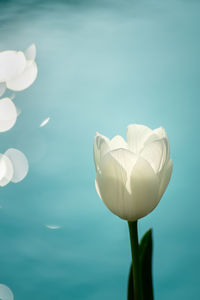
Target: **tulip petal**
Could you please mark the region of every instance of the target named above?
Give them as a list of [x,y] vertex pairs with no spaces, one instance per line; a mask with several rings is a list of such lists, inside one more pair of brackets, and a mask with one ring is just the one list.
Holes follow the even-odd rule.
[[147,138],[151,135],[153,131],[149,128],[147,126],[136,124],[131,124],[133,125],[129,125],[127,129],[127,136],[128,146],[130,150],[137,154],[141,151]]
[[26,176],[28,172],[29,167],[27,158],[26,157],[22,152],[16,149],[12,148],[9,148],[5,153],[5,154],[10,160],[12,162],[14,173],[11,181],[15,183],[22,181]]
[[162,127],[160,127],[152,131],[155,133],[155,134],[159,136],[159,138],[164,138],[166,139],[167,151],[166,157],[168,160],[170,153],[170,148],[168,136],[164,128]]
[[159,187],[159,181],[158,177],[155,173],[150,164],[144,159],[141,156],[137,161],[132,171],[131,176],[131,201],[129,205],[129,220],[134,221],[145,216],[153,210],[157,204],[156,200],[157,200],[158,191]]
[[15,105],[10,98],[4,98],[0,100],[0,132],[4,132],[7,131],[13,127],[16,121],[17,117],[17,111]]
[[130,195],[126,189],[127,175],[126,171],[124,169],[112,155],[109,151],[104,157],[101,163],[101,173],[97,172],[96,180],[97,192],[101,197],[106,206],[115,214],[124,219],[127,219],[129,212],[128,202],[130,204]]
[[6,82],[7,86],[8,89],[16,91],[20,91],[25,89],[29,87],[35,80],[37,76],[37,66],[35,62],[33,61],[27,61],[26,67],[25,68],[23,72],[18,76]]
[[109,150],[109,146],[110,140],[106,137],[98,133],[97,133],[95,137],[93,149],[94,162],[95,164],[96,170],[99,170],[100,163],[101,159]]
[[27,60],[32,60],[34,61],[36,57],[36,48],[35,44],[31,44],[26,50],[25,52],[25,56]]
[[22,73],[25,68],[26,64],[26,59],[24,53],[20,51],[15,51],[10,50],[6,51],[0,52],[0,82],[5,82],[14,78],[18,76]]
[[5,155],[4,154],[0,154],[0,186],[4,186],[8,184],[11,180],[13,176],[13,167],[12,163],[9,158]]
[[164,168],[159,175],[160,179],[160,185],[159,189],[158,198],[157,202],[159,202],[167,187],[169,183],[171,176],[173,168],[173,164],[172,159],[169,159],[166,164]]
[[119,164],[126,172],[128,178],[129,178],[132,170],[137,161],[138,157],[137,155],[130,151],[126,149],[116,149],[111,151],[110,154]]
[[156,140],[155,141],[151,143],[146,145],[140,154],[140,155],[148,161],[156,173],[158,173],[162,168],[163,167],[166,160],[167,154],[167,140],[164,138]]
[[111,139],[110,144],[110,149],[113,150],[119,149],[121,148],[128,149],[128,146],[124,139],[120,136],[115,136],[115,137]]

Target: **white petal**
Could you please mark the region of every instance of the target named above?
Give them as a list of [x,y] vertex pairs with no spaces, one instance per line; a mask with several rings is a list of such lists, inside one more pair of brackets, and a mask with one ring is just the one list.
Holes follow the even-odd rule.
[[149,144],[145,145],[145,146],[140,155],[148,161],[156,173],[158,173],[163,167],[167,157],[167,142],[165,138],[163,138],[156,140]]
[[110,140],[106,137],[98,133],[97,133],[94,140],[93,151],[94,161],[96,169],[97,170],[99,170],[99,167],[101,159],[109,150],[109,146]]
[[32,44],[26,49],[25,54],[27,60],[32,60],[34,61],[36,57],[36,48],[35,44]]
[[16,183],[24,179],[26,176],[27,175],[29,166],[28,165],[28,161],[25,155],[20,151],[16,149],[12,148],[9,148],[5,153],[5,154],[11,161],[13,166],[14,172],[12,179],[12,182]]
[[43,127],[49,122],[50,118],[49,116],[47,119],[46,117],[45,121],[44,119],[40,125],[40,127]]
[[16,121],[17,117],[17,111],[14,103],[8,98],[4,98],[0,100],[0,132],[4,132],[12,128],[14,125]]
[[155,173],[148,162],[144,158],[139,158],[136,163],[132,171],[131,176],[131,202],[129,205],[129,220],[134,221],[138,219],[143,217],[152,211],[155,207],[157,203],[157,198],[159,186],[159,180]]
[[35,62],[33,61],[27,61],[26,67],[25,68],[23,72],[18,76],[9,81],[6,82],[7,86],[8,89],[16,91],[20,91],[25,89],[29,87],[35,80],[37,76],[37,66]]
[[155,133],[155,134],[159,136],[159,138],[165,138],[167,142],[167,159],[169,158],[170,152],[170,148],[168,136],[164,128],[163,127],[159,127],[161,128],[158,128],[152,131]]
[[161,173],[159,174],[160,178],[160,186],[159,191],[158,198],[157,202],[159,202],[167,187],[169,183],[171,176],[173,167],[173,163],[171,159],[169,159]]
[[153,130],[153,132],[157,134],[159,137],[160,138],[166,137],[166,133],[163,127],[160,127]]
[[58,225],[45,225],[48,229],[55,230],[59,229],[62,227]]
[[1,84],[0,82],[0,97],[3,95],[6,89],[6,85],[3,81]]
[[104,157],[102,161],[101,168],[101,173],[97,172],[96,181],[96,186],[98,194],[100,194],[101,198],[107,207],[115,214],[123,219],[127,219],[127,215],[129,212],[129,208],[126,204],[130,202],[130,196],[126,188],[126,184],[127,178],[126,172],[123,168],[109,152]]
[[147,126],[135,124],[131,124],[133,125],[129,125],[127,129],[127,136],[128,146],[130,150],[137,154],[141,151],[147,138],[151,135],[153,131],[149,128]]
[[0,299],[3,300],[14,300],[14,296],[11,290],[6,285],[2,284],[0,284]]
[[122,148],[127,149],[128,149],[128,145],[127,144],[121,136],[115,136],[112,140],[111,138],[110,145],[110,149],[113,150]]
[[8,157],[6,155],[0,154],[0,186],[4,186],[8,184],[11,180],[13,176],[13,167],[12,163]]
[[[137,161],[138,157],[137,155],[130,151],[126,149],[117,149],[110,152],[109,153],[119,164],[125,171],[127,175],[127,183],[130,176],[132,170]],[[101,166],[100,167],[101,169]]]
[[0,52],[0,82],[5,82],[14,78],[18,76],[22,73],[25,68],[26,64],[26,59],[24,53],[20,51],[9,51],[11,50],[7,51]]

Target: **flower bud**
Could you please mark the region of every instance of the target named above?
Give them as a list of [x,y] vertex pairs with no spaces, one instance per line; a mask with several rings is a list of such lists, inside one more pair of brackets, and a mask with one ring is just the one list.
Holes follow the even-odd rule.
[[147,215],[156,207],[167,187],[170,180],[173,165],[170,156],[169,141],[166,133],[163,128],[158,128],[153,130],[143,125],[133,124],[128,126],[127,131],[127,142],[120,136],[116,136],[110,140],[97,132],[94,142],[94,160],[96,168],[96,189],[98,194],[107,207],[115,214],[121,218],[130,221],[135,221]]

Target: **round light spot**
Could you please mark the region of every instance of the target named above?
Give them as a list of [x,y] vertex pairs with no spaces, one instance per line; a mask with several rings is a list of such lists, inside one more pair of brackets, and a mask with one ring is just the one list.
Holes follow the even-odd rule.
[[6,285],[2,284],[0,284],[0,299],[3,300],[14,300],[14,296],[11,290]]
[[5,155],[9,158],[12,163],[13,167],[13,172],[14,170],[13,176],[11,181],[15,183],[22,181],[26,176],[28,172],[29,167],[27,158],[26,157],[22,152],[16,149],[12,148],[9,148],[5,153]]
[[5,82],[9,80],[11,80],[21,74],[25,68],[26,64],[26,59],[24,53],[20,51],[9,50],[7,51],[0,52],[0,82]]
[[10,98],[4,98],[0,100],[0,132],[4,132],[7,131],[13,127],[16,121],[17,117],[17,111],[15,105]]
[[2,154],[0,154],[0,186],[4,186],[8,184],[11,180],[13,176],[14,171],[13,170],[13,166],[11,161],[6,155]]
[[26,66],[23,72],[18,76],[6,82],[8,90],[9,89],[15,91],[21,91],[27,88],[32,85],[32,84],[35,80],[37,76],[37,66],[35,62],[30,60],[28,62],[27,60]]

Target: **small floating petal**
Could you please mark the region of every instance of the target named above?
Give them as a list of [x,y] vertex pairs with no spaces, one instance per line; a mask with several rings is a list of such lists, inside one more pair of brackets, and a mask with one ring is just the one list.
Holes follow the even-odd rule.
[[9,148],[5,153],[5,154],[10,160],[12,162],[14,173],[11,181],[15,183],[22,181],[26,176],[28,172],[29,167],[27,158],[26,157],[22,152],[16,149],[12,148]]
[[0,299],[3,300],[14,300],[14,296],[11,290],[6,285],[2,284],[0,284]]
[[40,125],[40,127],[43,127],[49,122],[50,118],[51,117],[46,118]]
[[7,88],[14,91],[21,91],[27,88],[32,85],[35,80],[37,76],[37,66],[35,62],[33,61],[27,61],[26,66],[23,72],[18,76],[6,82],[7,84]]
[[24,53],[21,51],[17,51],[10,50],[6,51],[0,52],[0,82],[6,82],[9,80],[11,80],[19,75],[24,71],[26,64],[26,59]]
[[59,229],[62,227],[58,225],[45,225],[48,229],[55,230]]
[[15,105],[10,98],[4,98],[0,100],[0,132],[4,132],[7,131],[13,127],[16,121],[17,117],[17,111]]
[[12,163],[8,157],[3,154],[0,154],[0,186],[4,186],[8,184],[11,180],[14,172]]
[[0,83],[0,97],[3,95],[6,89],[6,84],[4,83]]
[[35,44],[30,45],[27,49],[26,48],[25,55],[27,60],[32,60],[34,61],[36,57],[36,48]]

